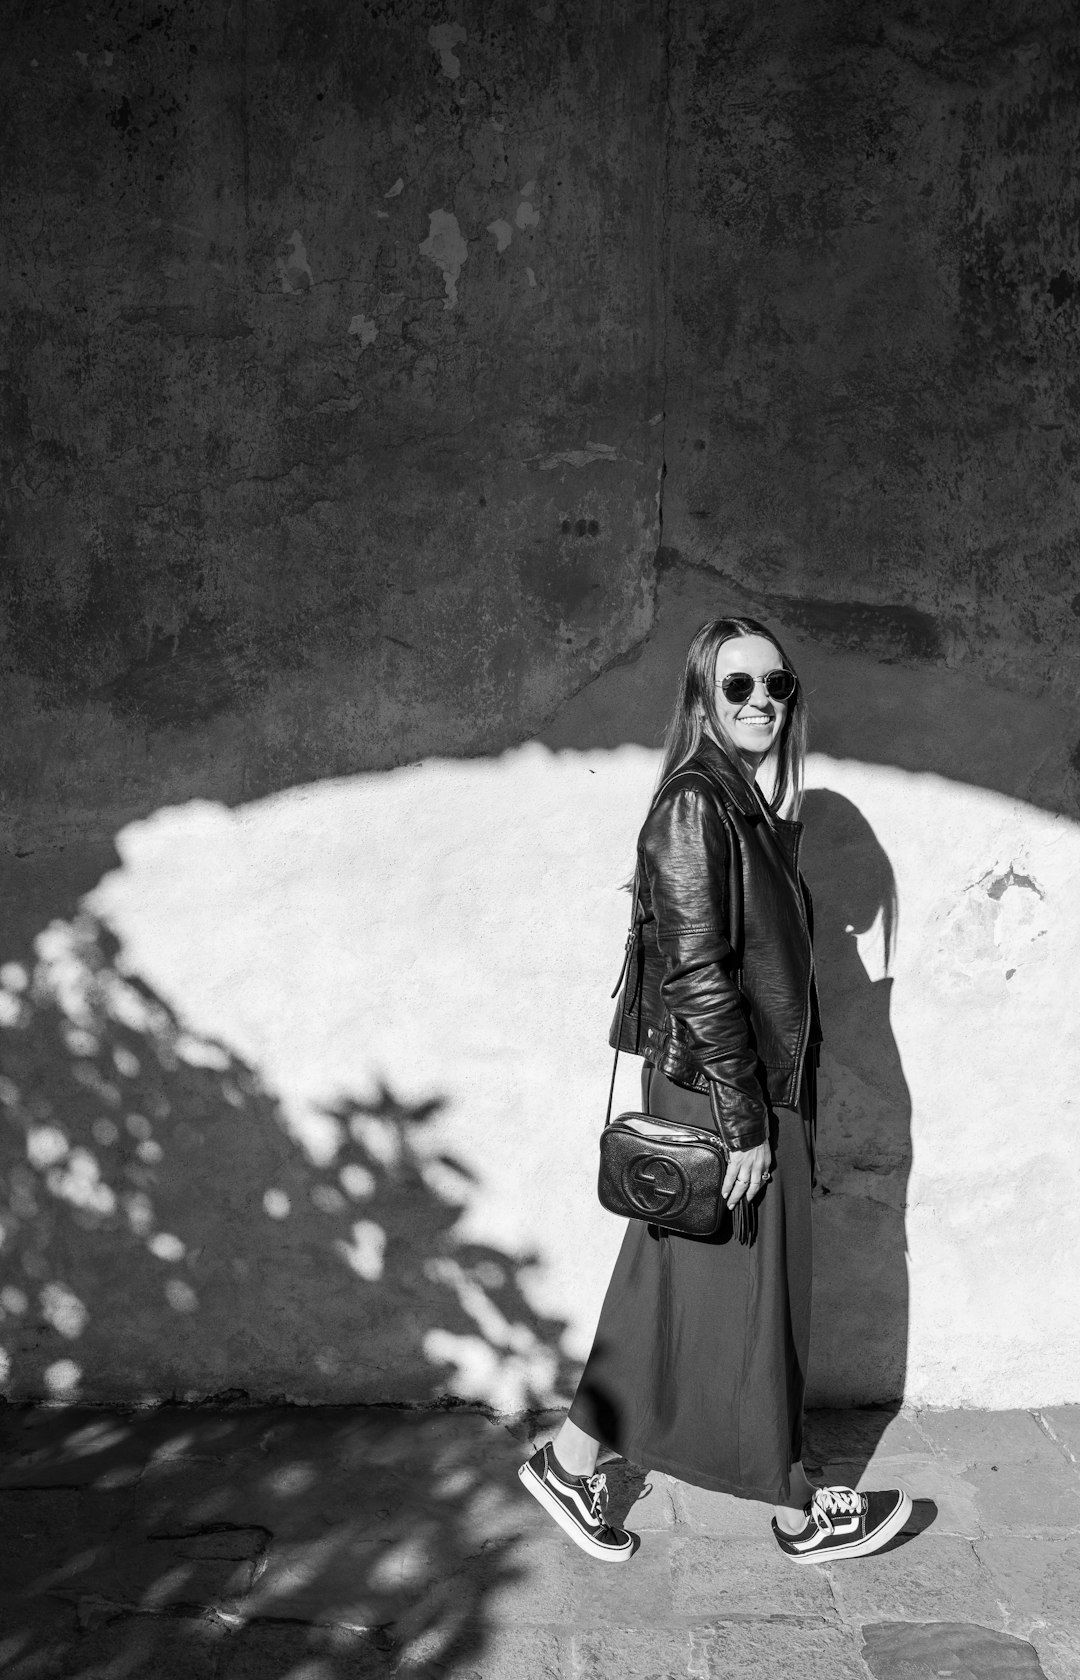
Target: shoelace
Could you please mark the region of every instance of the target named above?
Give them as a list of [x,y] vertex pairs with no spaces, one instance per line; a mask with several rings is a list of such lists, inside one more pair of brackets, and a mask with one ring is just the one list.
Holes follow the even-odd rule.
[[597,1473],[585,1480],[585,1485],[589,1492],[591,1500],[591,1514],[596,1521],[603,1522],[606,1516],[607,1498],[608,1500],[606,1476],[604,1473]]
[[815,1490],[811,1506],[811,1514],[820,1528],[832,1529],[832,1517],[840,1515],[862,1515],[867,1507],[866,1496],[846,1487],[825,1487]]

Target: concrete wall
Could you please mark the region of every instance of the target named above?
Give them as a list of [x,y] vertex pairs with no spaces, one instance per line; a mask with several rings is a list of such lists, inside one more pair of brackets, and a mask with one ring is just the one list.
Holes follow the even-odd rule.
[[1030,1406],[1080,1394],[1073,1284],[1080,1247],[1072,991],[1080,851],[1074,347],[1079,299],[1073,34],[1067,8],[661,5],[385,7],[59,8],[5,22],[7,264],[4,827],[0,1024],[6,1184],[0,1336],[7,1393],[114,1398],[239,1391],[317,1399],[481,1398],[508,1410],[570,1391],[620,1232],[592,1198],[609,1002],[627,907],[621,892],[684,645],[701,619],[737,607],[773,622],[805,676],[814,722],[805,864],[817,897],[825,1032],[813,1391],[815,1399]]

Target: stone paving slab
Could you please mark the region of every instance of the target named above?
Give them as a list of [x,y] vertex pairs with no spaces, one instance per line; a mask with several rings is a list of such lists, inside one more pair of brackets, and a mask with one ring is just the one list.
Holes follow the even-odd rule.
[[6,1592],[41,1594],[64,1589],[68,1583],[81,1580],[115,1550],[122,1524],[131,1507],[131,1500],[95,1491],[49,1487],[42,1490],[22,1489],[0,1493],[0,1579]]
[[1073,1632],[1080,1641],[1080,1535],[1066,1540],[1008,1537],[995,1537],[977,1542],[975,1550],[991,1578],[999,1601],[1008,1607],[1009,1626],[1030,1636],[1041,1624]]
[[1040,1422],[1051,1438],[1074,1464],[1080,1465],[1080,1405],[1062,1406],[1063,1407],[1044,1408],[1037,1414]]
[[980,1542],[977,1549],[994,1582],[1009,1631],[1032,1642],[1048,1680],[1080,1680],[1080,1541],[1037,1541],[1012,1537]]
[[807,1414],[804,1432],[804,1464],[817,1468],[830,1461],[860,1462],[865,1465],[877,1453],[888,1455],[927,1452],[927,1442],[913,1416],[879,1406],[846,1410],[822,1409]]
[[934,1451],[961,1466],[1043,1463],[1050,1471],[1060,1470],[1063,1455],[1030,1413],[1018,1410],[980,1411],[958,1409],[949,1411],[922,1411],[917,1418],[918,1430]]
[[760,1538],[762,1530],[761,1508],[754,1502],[739,1499],[732,1496],[695,1487],[671,1479],[672,1502],[681,1527],[718,1537],[748,1539]]
[[1034,1647],[1010,1635],[966,1624],[936,1623],[921,1625],[886,1623],[863,1627],[863,1657],[875,1680],[911,1680],[919,1674],[949,1676],[954,1680],[1046,1680]]
[[1065,1537],[1080,1527],[1080,1476],[1063,1477],[1061,1469],[1039,1462],[1027,1464],[976,1465],[965,1471],[963,1479],[974,1488],[976,1507],[983,1532],[989,1534],[1046,1534]]
[[1004,1613],[992,1579],[970,1542],[959,1537],[935,1536],[930,1532],[875,1556],[826,1565],[842,1618],[849,1623],[918,1620],[973,1622],[992,1628],[1003,1626]]
[[1080,1680],[1080,1644],[1070,1635],[1061,1635],[1056,1629],[1046,1629],[1034,1641],[1042,1668],[1048,1680]]
[[213,1680],[277,1680],[278,1676],[291,1675],[294,1680],[387,1680],[389,1655],[369,1633],[343,1630],[312,1629],[300,1623],[286,1624],[253,1622],[236,1631],[222,1630],[215,1642]]
[[810,1415],[806,1451],[830,1480],[907,1486],[917,1502],[906,1532],[879,1557],[829,1565],[793,1566],[771,1542],[768,1510],[614,1460],[605,1465],[614,1510],[642,1539],[630,1563],[608,1567],[585,1558],[522,1491],[514,1473],[536,1431],[461,1411],[160,1408],[156,1412],[32,1411],[0,1407],[0,1673],[4,1680],[385,1680],[720,1680],[766,1680],[785,1672],[806,1680],[928,1680],[948,1670],[955,1680],[1005,1680],[1011,1659],[1018,1680],[1037,1680],[1032,1651],[1047,1680],[1080,1680],[1080,1472],[1072,1450],[1080,1407],[1040,1414],[833,1412]]
[[575,1635],[573,1642],[573,1666],[565,1680],[625,1680],[759,1680],[789,1674],[801,1680],[867,1680],[856,1636],[845,1630],[798,1623],[743,1622],[708,1623],[677,1629],[615,1629]]
[[860,1657],[860,1638],[853,1630],[792,1623],[737,1623],[719,1624],[691,1630],[692,1662],[687,1674],[694,1680],[701,1674],[707,1680],[759,1680],[787,1675],[809,1680],[865,1680],[865,1670]]
[[823,1620],[835,1618],[836,1608],[828,1578],[817,1565],[795,1565],[781,1553],[767,1532],[755,1541],[729,1540],[719,1544],[711,1537],[697,1536],[676,1540],[672,1566],[672,1605],[675,1612],[694,1617],[728,1619],[734,1615],[749,1617],[784,1616]]

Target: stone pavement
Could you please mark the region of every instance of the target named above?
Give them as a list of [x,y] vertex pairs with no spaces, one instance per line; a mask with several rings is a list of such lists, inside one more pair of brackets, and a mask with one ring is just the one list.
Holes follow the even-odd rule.
[[7,1407],[0,1410],[3,1474],[0,1480],[0,1674],[7,1680],[419,1680],[439,1676],[534,1680],[751,1680],[785,1673],[803,1680],[1038,1680],[1080,1680],[1080,1406],[1029,1412],[818,1412],[809,1417],[806,1459],[830,1481],[904,1482],[916,1501],[910,1528],[880,1557],[824,1567],[791,1565],[772,1544],[764,1510],[616,1462],[607,1467],[616,1507],[643,1541],[635,1559],[620,1568],[591,1563],[521,1490],[513,1472],[538,1431],[464,1411],[164,1407],[135,1413]]

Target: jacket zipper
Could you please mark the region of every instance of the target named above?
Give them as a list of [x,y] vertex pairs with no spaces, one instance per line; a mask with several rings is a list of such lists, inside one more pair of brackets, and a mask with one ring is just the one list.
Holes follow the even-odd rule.
[[794,1101],[798,1103],[811,1017],[811,992],[814,976],[814,965],[813,950],[799,869],[799,859],[802,837],[800,833],[795,836],[793,851],[793,870],[802,926],[806,937],[809,956],[809,969],[804,1008],[804,1016],[798,1043],[795,1068]]

